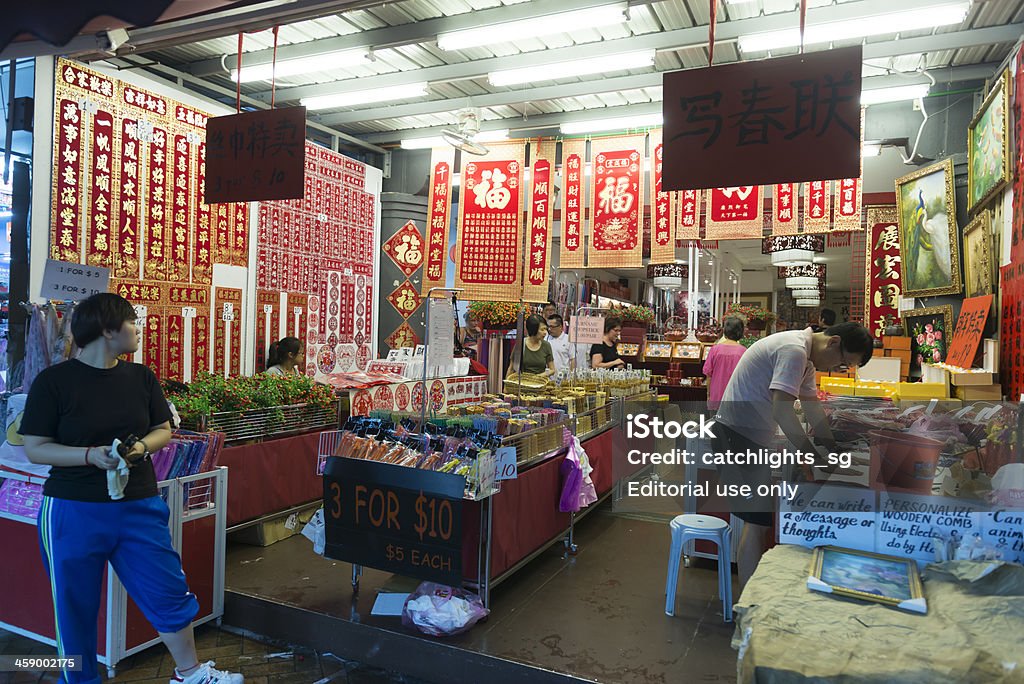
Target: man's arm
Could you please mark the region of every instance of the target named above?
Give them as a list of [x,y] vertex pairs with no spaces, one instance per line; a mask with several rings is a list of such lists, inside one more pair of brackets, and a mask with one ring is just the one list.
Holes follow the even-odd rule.
[[801,405],[808,422],[811,424],[815,438],[829,450],[832,452],[837,452],[838,448],[820,401],[815,397],[800,397]]
[[807,434],[801,426],[795,410],[796,396],[780,390],[771,390],[773,417],[791,443],[799,450],[816,454],[817,451]]

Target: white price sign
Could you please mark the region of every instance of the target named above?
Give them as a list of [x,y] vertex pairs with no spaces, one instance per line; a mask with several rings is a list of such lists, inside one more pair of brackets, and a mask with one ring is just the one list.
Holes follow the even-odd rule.
[[502,447],[497,450],[497,457],[496,480],[500,481],[514,479],[518,479],[517,455],[517,451],[515,447]]
[[303,312],[303,308],[299,306],[295,306],[294,308],[293,306],[293,311],[294,315],[299,316],[301,316]]
[[197,317],[197,308],[193,307],[182,307],[182,317],[187,319],[189,318],[193,318]]
[[232,303],[224,303],[222,313],[222,321],[234,321],[234,308]]
[[271,304],[264,304],[263,307],[263,312],[268,315],[273,313],[275,307]]
[[109,291],[109,281],[110,277],[108,268],[64,262],[48,259],[44,270],[43,281],[40,294],[42,298],[53,300],[65,300],[80,301],[94,294]]

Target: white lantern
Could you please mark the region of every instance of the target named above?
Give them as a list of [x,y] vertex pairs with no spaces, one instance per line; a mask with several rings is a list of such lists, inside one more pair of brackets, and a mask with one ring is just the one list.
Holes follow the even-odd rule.
[[793,249],[792,248],[770,253],[770,261],[773,266],[784,266],[788,267],[801,265],[812,264],[815,252],[811,250]]
[[788,277],[784,280],[787,287],[792,289],[797,288],[807,288],[811,287],[816,288],[819,286],[819,280],[817,277],[809,276],[796,276],[792,277]]
[[805,297],[801,297],[796,299],[796,306],[808,308],[820,306],[820,298],[816,294],[812,297],[809,296]]

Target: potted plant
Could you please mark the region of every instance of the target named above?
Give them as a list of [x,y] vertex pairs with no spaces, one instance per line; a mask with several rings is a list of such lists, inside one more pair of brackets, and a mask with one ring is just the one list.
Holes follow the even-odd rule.
[[731,304],[726,314],[738,316],[745,320],[746,327],[750,330],[764,330],[768,324],[775,320],[777,316],[773,313],[762,307],[737,304]]
[[[469,304],[468,309],[469,313],[479,318],[484,330],[491,330],[506,331],[516,328],[520,307],[517,303],[477,301]],[[529,306],[523,305],[522,310],[524,316],[528,316],[530,312]]]
[[641,327],[646,330],[655,320],[655,315],[652,308],[642,305],[630,305],[620,309],[618,312],[623,322],[623,327]]
[[703,343],[708,344],[714,343],[721,337],[722,333],[721,327],[713,318],[707,323],[698,327],[695,334],[698,340]]

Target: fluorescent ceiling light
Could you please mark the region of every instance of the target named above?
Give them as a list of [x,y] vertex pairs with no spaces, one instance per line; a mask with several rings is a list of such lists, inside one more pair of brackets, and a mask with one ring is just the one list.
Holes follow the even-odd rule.
[[918,99],[927,96],[930,88],[929,84],[914,84],[910,85],[863,90],[861,94],[861,106]]
[[352,106],[362,104],[413,98],[427,95],[427,82],[381,88],[335,93],[326,95],[301,98],[301,104],[312,110],[317,110]]
[[617,3],[567,12],[553,14],[441,34],[437,35],[437,44],[440,49],[449,51],[515,41],[521,39],[563,33],[569,28],[576,30],[623,23],[627,20],[625,13],[628,6],[624,1]]
[[[401,147],[408,150],[421,149],[444,148],[450,146],[441,136],[434,136],[432,137],[413,138],[401,140]],[[509,133],[509,129],[501,129],[499,130],[483,131],[474,136],[473,140],[480,143],[497,142],[507,140]]]
[[569,135],[612,130],[621,130],[662,126],[663,118],[661,113],[654,114],[642,115],[597,120],[562,123],[560,127],[561,133]]
[[623,53],[565,62],[559,62],[522,68],[491,72],[488,76],[490,83],[495,86],[506,86],[540,82],[586,75],[602,74],[652,66],[655,58],[655,50],[650,49],[635,52]]
[[[970,5],[970,1],[957,1],[919,9],[891,12],[806,26],[804,45],[810,45],[856,39],[886,34],[897,33],[961,23],[967,15]],[[738,40],[739,49],[745,53],[760,52],[800,46],[800,33],[798,27],[766,32],[741,35]]]
[[[369,54],[368,49],[355,49],[345,51],[315,55],[301,58],[278,61],[275,69],[273,63],[268,63],[252,65],[243,65],[241,73],[241,83],[269,80],[273,77],[278,77],[282,78],[310,72],[328,71],[367,63]],[[231,69],[231,80],[239,81],[237,69]]]

